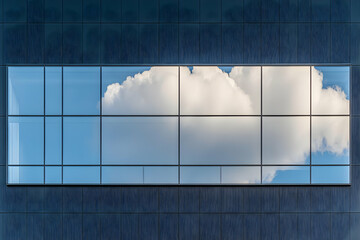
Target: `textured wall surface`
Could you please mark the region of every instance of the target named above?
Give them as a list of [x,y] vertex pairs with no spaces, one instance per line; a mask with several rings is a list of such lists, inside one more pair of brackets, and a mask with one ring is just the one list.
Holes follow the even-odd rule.
[[[156,239],[314,239],[360,239],[360,18],[360,0],[34,0],[0,0],[0,125],[0,239]],[[352,65],[352,124],[351,129],[352,185],[348,187],[121,187],[6,187],[5,182],[5,165],[6,65],[18,64],[170,64],[325,64],[348,63]]]

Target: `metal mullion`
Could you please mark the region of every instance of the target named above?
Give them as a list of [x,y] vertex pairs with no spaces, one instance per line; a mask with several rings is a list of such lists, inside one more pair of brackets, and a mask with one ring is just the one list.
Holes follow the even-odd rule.
[[309,149],[310,167],[310,186],[312,183],[312,66],[310,66],[310,121],[309,119],[310,123],[310,144]]
[[102,183],[102,67],[100,67],[100,186]]
[[46,101],[46,87],[45,70],[45,66],[43,66],[43,79],[44,77],[43,84],[44,84],[43,87],[43,112],[44,110],[43,124],[43,142],[44,140],[43,145],[43,175],[44,173],[43,180],[44,185],[45,183],[45,173],[46,149],[46,116],[45,118],[46,112],[46,105],[45,107]]
[[180,186],[180,173],[181,175],[180,166],[181,164],[180,159],[181,155],[180,150],[181,149],[180,142],[181,138],[180,134],[181,128],[180,124],[181,120],[180,115],[181,117],[181,106],[180,104],[181,98],[180,96],[181,94],[180,73],[181,75],[180,66],[178,66],[178,183]]
[[263,66],[261,66],[260,69],[261,70],[260,75],[260,184],[264,184],[262,183],[263,167]]

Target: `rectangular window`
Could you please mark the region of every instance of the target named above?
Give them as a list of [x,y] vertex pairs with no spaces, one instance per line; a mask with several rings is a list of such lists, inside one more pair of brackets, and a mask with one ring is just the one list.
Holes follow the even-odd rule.
[[350,67],[346,66],[25,66],[12,66],[8,68],[7,155],[7,184],[51,185],[74,184],[85,185],[198,184],[221,184],[228,185],[251,184],[350,184]]

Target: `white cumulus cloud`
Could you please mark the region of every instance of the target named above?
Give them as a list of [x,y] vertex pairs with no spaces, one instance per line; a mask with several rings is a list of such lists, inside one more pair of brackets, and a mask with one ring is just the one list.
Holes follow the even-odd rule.
[[[260,67],[234,67],[228,74],[217,67],[193,67],[192,71],[186,67],[180,67],[180,90],[181,115],[260,115],[260,106],[261,74]],[[182,117],[181,127],[182,161],[189,165],[193,160],[197,164],[236,164],[259,163],[260,143],[260,123],[231,118],[220,118],[213,120],[203,117],[193,121],[188,117]],[[172,115],[178,113],[178,67],[153,67],[149,70],[129,77],[123,82],[121,78],[118,83],[113,83],[107,86],[103,99],[103,106],[104,114],[157,114]],[[264,114],[310,114],[310,67],[263,67],[263,106]],[[310,147],[310,117],[293,117],[287,118],[263,117],[263,156],[264,163],[281,164],[304,164],[309,155]],[[348,124],[348,117],[343,117],[335,121],[328,117],[312,127],[313,141],[312,151],[328,152],[341,155],[349,147]],[[348,113],[349,100],[340,88],[323,88],[323,74],[313,67],[313,88],[312,93],[313,109],[320,113]],[[263,177],[269,182],[276,174],[276,169]],[[167,130],[159,132],[157,137],[166,139]],[[122,154],[114,147],[113,154]],[[258,123],[258,131],[254,130]],[[115,139],[122,136],[113,136]]]

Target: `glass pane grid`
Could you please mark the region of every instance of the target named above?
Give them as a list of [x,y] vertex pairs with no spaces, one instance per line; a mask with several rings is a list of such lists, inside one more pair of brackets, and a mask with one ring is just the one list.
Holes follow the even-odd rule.
[[[77,106],[72,106],[74,114],[65,115],[63,111],[64,107],[64,98],[69,98],[64,96],[64,86],[64,77],[64,67],[60,67],[61,81],[60,92],[61,101],[59,104],[59,97],[51,102],[52,105],[60,104],[61,111],[56,114],[47,114],[50,110],[47,109],[46,101],[50,97],[46,94],[47,78],[47,70],[51,68],[57,67],[43,67],[43,104],[45,115],[36,114],[14,114],[8,113],[8,120],[14,117],[21,118],[38,117],[43,119],[44,150],[42,164],[23,163],[17,164],[11,163],[9,157],[8,166],[8,184],[55,184],[73,184],[90,185],[107,184],[111,185],[116,184],[175,184],[195,185],[200,184],[228,184],[232,185],[251,184],[274,184],[278,185],[295,184],[349,184],[350,160],[349,152],[350,144],[348,135],[346,139],[332,139],[331,136],[323,136],[326,129],[321,131],[316,131],[317,126],[342,126],[333,119],[338,118],[341,123],[348,122],[347,129],[348,133],[350,129],[349,123],[350,121],[350,101],[349,90],[341,92],[342,88],[338,89],[331,86],[331,75],[326,81],[327,86],[323,87],[320,93],[325,96],[326,90],[345,95],[342,99],[345,103],[338,107],[339,111],[334,113],[331,109],[318,111],[322,108],[320,103],[315,110],[313,100],[319,92],[314,92],[314,88],[313,83],[318,76],[323,74],[323,80],[327,76],[316,67],[308,66],[303,68],[310,72],[308,88],[309,90],[308,113],[296,112],[296,109],[286,112],[286,107],[279,107],[273,112],[264,103],[264,85],[264,81],[266,81],[266,71],[278,71],[277,66],[271,67],[249,67],[260,69],[259,83],[260,89],[258,94],[260,107],[258,112],[235,112],[233,111],[219,110],[212,112],[205,105],[203,112],[189,111],[189,108],[185,108],[187,103],[183,102],[185,107],[182,110],[182,97],[186,100],[187,97],[183,95],[185,91],[181,90],[183,82],[181,74],[184,68],[189,69],[190,75],[197,74],[203,74],[196,68],[207,68],[205,67],[181,67],[171,66],[166,70],[170,72],[171,68],[176,69],[176,82],[172,86],[177,100],[168,104],[172,105],[167,109],[174,109],[175,105],[177,114],[170,112],[159,110],[153,114],[146,112],[145,108],[140,105],[136,106],[137,113],[132,110],[127,110],[125,105],[120,111],[113,114],[108,107],[106,114],[104,114],[104,89],[110,90],[103,85],[104,82],[113,80],[104,80],[104,69],[111,72],[117,68],[126,73],[126,67],[89,67],[94,69],[98,68],[98,80],[94,79],[94,81],[98,81],[100,95],[97,106],[92,105],[102,114],[91,114],[91,109],[87,106],[90,110],[79,115],[76,114]],[[116,163],[118,161],[125,161],[118,158],[122,155],[132,158],[140,149],[135,150],[126,154],[119,149],[118,156],[114,159],[115,163],[107,162],[106,157],[104,160],[104,149],[108,144],[103,144],[104,132],[104,128],[107,124],[108,119],[114,119],[115,123],[123,120],[132,124],[138,120],[147,119],[150,121],[154,119],[162,120],[177,118],[177,122],[174,126],[174,135],[171,141],[176,140],[175,154],[170,151],[168,156],[164,155],[164,162],[157,162],[161,155],[147,163],[142,161],[146,158],[141,158],[141,154],[138,154],[139,159],[132,159],[130,162]],[[248,121],[258,121],[259,131],[258,137],[259,141],[254,140],[253,144],[258,146],[258,151],[259,157],[256,157],[256,150],[251,153],[247,153],[248,157],[254,157],[259,160],[254,160],[236,159],[236,156],[240,156],[246,152],[246,148],[237,153],[234,146],[220,146],[224,151],[220,155],[228,157],[226,159],[221,159],[214,157],[213,163],[210,157],[219,154],[215,151],[209,157],[208,153],[209,149],[200,145],[200,153],[196,153],[199,147],[192,150],[193,158],[181,152],[182,148],[185,144],[181,142],[186,135],[186,131],[190,131],[190,138],[194,136],[195,131],[199,130],[203,126],[207,124],[211,127],[212,123],[218,121],[220,126],[232,121],[238,122],[247,119],[254,119]],[[267,152],[264,153],[264,147],[268,146],[266,135],[264,137],[264,121],[279,121],[283,118],[285,122],[293,121],[289,119],[301,119],[308,119],[309,127],[309,131],[308,136],[309,142],[307,162],[277,162],[273,160],[268,161],[267,159],[276,159],[272,156],[269,158]],[[86,119],[98,119],[94,125],[96,125],[96,137],[90,136],[89,138],[98,138],[97,143],[87,143],[90,145],[85,146],[84,151],[80,152],[77,158],[72,160],[63,152],[69,152],[68,147],[70,141],[64,140],[64,128],[68,128],[67,120],[77,119],[81,122]],[[58,118],[61,120],[60,132],[61,132],[61,142],[60,146],[61,164],[49,162],[48,151],[54,151],[54,149],[47,151],[46,135],[49,130],[46,126],[47,119],[55,119]],[[27,172],[32,169],[38,174],[40,167],[42,172],[42,182],[37,179],[22,180],[18,177],[18,181],[13,179],[15,173]],[[85,123],[81,123],[71,131],[65,130],[65,132],[85,137],[83,133],[88,133],[91,128],[79,130]],[[199,119],[201,127],[187,130],[185,120],[190,122],[189,126]],[[154,73],[150,72],[154,68],[161,73],[163,67],[135,67],[137,72],[141,68],[146,68],[150,75]],[[233,128],[227,132],[222,131],[224,138],[222,142],[224,142],[229,138],[235,138],[237,134],[230,135]],[[153,139],[149,138],[147,142],[151,143],[164,144],[164,139]],[[214,68],[215,74],[222,74],[217,70],[219,69],[231,76],[231,72],[226,72],[227,70],[220,67],[208,67]],[[213,136],[220,136],[216,132],[212,135],[207,132],[201,132],[205,138],[212,139]],[[123,179],[109,179],[109,177],[119,175],[119,172],[123,172]],[[130,77],[134,82],[139,81],[136,76],[143,72],[140,72],[132,76],[127,76],[126,81]],[[327,146],[322,146],[321,137],[325,139],[324,141],[335,140],[333,144],[326,142]],[[172,164],[165,164],[172,155],[176,156]],[[129,131],[128,135],[124,134],[125,129],[120,132],[126,136],[134,136],[135,131]],[[65,137],[67,139],[71,139],[78,143],[83,141],[78,139],[74,139],[74,136]],[[166,172],[172,173],[168,176],[164,178],[159,177]],[[70,149],[70,155],[79,150],[77,147],[76,150]],[[331,177],[325,172],[332,172],[336,177]],[[96,162],[92,164],[90,159],[95,156]],[[117,90],[117,82],[110,84]],[[162,131],[161,127],[164,123],[159,124],[158,132]],[[82,66],[72,67],[76,72],[76,68],[87,68]],[[149,128],[144,128],[144,132],[148,132],[153,126]],[[116,171],[109,175],[111,169],[116,169]],[[240,125],[238,134],[243,133]],[[329,68],[332,68],[329,72],[336,70],[334,66]],[[134,139],[139,140],[142,135],[141,134]],[[327,72],[326,67],[323,67],[322,71]],[[156,108],[156,104],[152,102],[152,107]],[[147,156],[152,156],[153,152],[149,152]],[[216,146],[209,142],[208,146]],[[304,139],[300,135],[299,138],[304,142]],[[349,75],[346,83],[349,85]],[[314,72],[319,75],[313,77]],[[263,107],[269,109],[264,112]],[[76,134],[75,131],[80,131],[80,134]],[[281,159],[290,159],[285,156]],[[286,124],[278,124],[281,126],[286,126]],[[292,136],[285,139],[289,141]],[[338,131],[343,133],[343,128]],[[119,141],[124,144],[124,139]],[[93,149],[98,149],[96,154]],[[344,155],[340,160],[339,155]],[[271,94],[277,91],[271,90]],[[85,96],[90,99],[93,96]],[[129,99],[121,99],[125,101],[129,101]],[[156,135],[155,131],[150,135]],[[142,148],[146,148],[145,142]],[[275,154],[275,157],[283,157]],[[239,143],[238,148],[243,146]],[[15,69],[21,67],[10,67]],[[140,128],[135,126],[134,130]],[[90,156],[84,157],[86,153]],[[302,109],[307,109],[303,105]],[[205,140],[200,138],[200,142]],[[341,140],[341,144],[336,143]],[[124,178],[127,174],[129,178]],[[235,157],[232,161],[231,156]],[[83,158],[87,161],[82,162]],[[75,164],[69,164],[69,161]],[[115,130],[110,128],[109,131]],[[120,123],[123,125],[128,123]],[[320,134],[320,138],[316,136]],[[298,174],[298,178],[294,177]],[[9,138],[8,143],[10,148]],[[185,87],[183,89],[190,89]],[[164,99],[159,98],[160,101]]]

